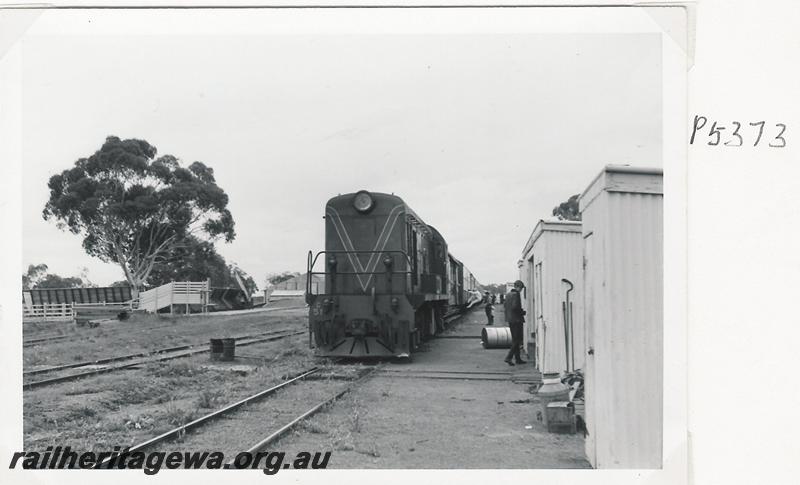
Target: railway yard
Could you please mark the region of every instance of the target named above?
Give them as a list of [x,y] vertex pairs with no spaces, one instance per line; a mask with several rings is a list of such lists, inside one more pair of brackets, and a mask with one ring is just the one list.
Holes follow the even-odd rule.
[[[582,434],[550,434],[536,416],[537,397],[533,392],[542,379],[530,364],[510,368],[502,361],[506,350],[481,348],[480,335],[485,319],[482,311],[471,311],[452,321],[445,332],[423,344],[410,361],[397,359],[363,361],[317,358],[308,346],[307,309],[301,300],[281,302],[282,306],[222,315],[165,316],[143,315],[90,328],[55,322],[25,325],[24,337],[24,443],[26,450],[41,450],[55,442],[75,450],[106,451],[116,446],[149,451],[221,451],[230,457],[241,451],[331,451],[329,468],[588,468]],[[236,358],[228,363],[209,359],[210,338],[236,338]],[[501,305],[497,305],[498,321],[503,322]]]
[[662,420],[661,169],[606,165],[581,196],[582,221],[538,220],[517,263],[519,279],[512,284],[482,286],[468,266],[450,252],[446,239],[396,195],[362,191],[331,197],[326,206],[324,251],[308,251],[305,275],[298,274],[256,306],[241,281],[238,297],[214,290],[209,282],[173,281],[141,292],[129,301],[114,288],[31,290],[22,299],[33,309],[69,311],[72,321],[27,322],[23,332],[24,449],[47,451],[53,444],[101,454],[115,451],[220,453],[225,457],[313,453],[331,468],[518,469],[660,467]]

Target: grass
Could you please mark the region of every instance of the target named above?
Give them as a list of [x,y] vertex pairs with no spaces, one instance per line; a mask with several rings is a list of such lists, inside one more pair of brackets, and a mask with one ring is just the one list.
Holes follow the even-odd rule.
[[[24,393],[24,442],[27,449],[43,449],[54,441],[68,444],[74,449],[89,450],[97,446],[132,444],[190,422],[200,415],[251,394],[257,389],[271,386],[280,381],[283,375],[294,375],[312,363],[303,339],[296,338],[296,342],[290,340],[259,344],[247,348],[247,354],[272,356],[279,352],[291,357],[264,365],[244,375],[209,367],[208,357],[202,355],[148,364],[122,372],[102,375],[61,386],[45,387]],[[71,341],[63,345],[50,344],[41,348],[41,352],[28,352],[36,347],[24,349],[26,366],[45,362],[57,364],[70,362],[73,355],[80,354],[84,360],[136,352],[147,343],[161,349],[169,337],[198,341],[208,336],[209,327],[220,328],[219,322],[205,317],[205,322],[195,328],[179,325],[194,317],[175,317],[176,325],[155,332],[143,327],[123,330],[132,323],[111,324],[129,335],[111,335],[112,340],[88,345],[85,338]],[[268,317],[266,327],[264,315],[239,316],[236,334],[253,333],[253,323],[259,323],[258,331],[273,325],[283,328],[304,323],[302,317]],[[312,425],[306,429],[327,439],[325,427]],[[341,445],[346,448],[353,446],[352,440]]]
[[357,398],[349,397],[341,400],[339,406],[349,407],[346,420],[338,420],[327,414],[312,420],[301,422],[298,426],[297,433],[307,432],[312,434],[327,435],[327,440],[319,442],[325,444],[324,448],[339,451],[353,451],[375,457],[381,456],[374,442],[369,448],[356,448],[356,436],[362,433],[364,426],[365,409]]
[[373,441],[370,444],[368,448],[357,449],[353,450],[358,453],[366,455],[377,458],[381,456],[381,454],[377,447],[377,443]]
[[152,402],[158,403],[159,401],[164,402],[165,396],[169,396],[171,387],[167,384],[154,379],[146,379],[138,380],[130,377],[126,377],[116,386],[111,397],[107,400],[111,403],[122,406]]
[[342,428],[335,428],[329,433],[328,448],[338,451],[351,451],[355,450],[352,434],[351,432]]
[[47,355],[42,353],[36,352],[24,352],[23,361],[25,368],[30,367],[43,365],[47,364],[49,360]]
[[352,408],[349,414],[350,430],[355,433],[360,433],[362,430],[362,419],[363,412],[359,402],[356,397],[352,401]]
[[[284,312],[254,313],[235,315],[214,315],[170,316],[135,314],[127,321],[106,323],[95,329],[79,328],[70,323],[24,324],[24,338],[28,339],[63,334],[81,338],[73,338],[45,343],[23,349],[24,368],[47,364],[64,364],[79,361],[88,361],[111,356],[146,351],[183,344],[207,344],[207,338],[220,336],[224,333],[236,336],[279,328],[305,328],[306,318],[304,312],[295,310],[288,315]],[[299,355],[306,351],[300,346],[284,349],[283,356]]]
[[194,420],[197,414],[196,410],[188,410],[177,405],[175,400],[170,400],[166,406],[163,417],[167,423],[174,427],[182,426]]
[[287,340],[285,346],[279,350],[273,360],[280,360],[288,357],[299,356],[311,356],[312,354],[306,343],[301,339],[296,340]]
[[205,409],[211,409],[217,407],[222,400],[223,396],[223,392],[220,390],[216,390],[204,389],[200,394],[197,399],[197,407]]
[[91,406],[86,404],[81,404],[79,405],[70,407],[66,410],[65,415],[65,419],[72,420],[79,420],[83,419],[92,418],[98,415],[98,410]]
[[299,423],[297,427],[299,431],[304,432],[315,434],[327,434],[327,431],[321,425],[317,423],[312,421],[304,420]]
[[128,429],[148,429],[153,427],[155,420],[152,416],[145,414],[142,415],[130,414],[125,421],[123,426]]

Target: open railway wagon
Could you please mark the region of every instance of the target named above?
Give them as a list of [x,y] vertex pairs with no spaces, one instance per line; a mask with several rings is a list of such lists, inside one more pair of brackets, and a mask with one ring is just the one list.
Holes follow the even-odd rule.
[[394,195],[361,191],[330,198],[325,209],[325,250],[315,253],[309,251],[306,281],[311,281],[315,275],[324,276],[323,292],[314,292],[309,285],[306,289],[306,300],[309,305],[309,337],[318,355],[336,357],[409,357],[421,341],[443,330],[445,317],[465,307],[469,299],[469,287],[478,284],[462,263],[449,254],[446,241],[436,229],[426,224],[401,198]]

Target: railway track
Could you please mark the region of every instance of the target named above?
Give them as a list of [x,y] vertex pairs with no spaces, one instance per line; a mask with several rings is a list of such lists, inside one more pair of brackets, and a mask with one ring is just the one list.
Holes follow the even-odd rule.
[[[141,451],[151,448],[158,444],[166,442],[172,439],[184,437],[187,432],[201,427],[230,414],[243,407],[254,403],[275,394],[282,389],[305,380],[312,376],[321,374],[321,367],[312,367],[296,374],[284,381],[198,418],[190,422],[172,429],[159,435],[137,444],[129,448],[130,452]],[[364,371],[343,388],[323,400],[316,403],[270,433],[256,443],[249,446],[246,451],[254,453],[266,447],[304,420],[328,406],[352,390],[358,384],[375,371],[374,367]],[[100,468],[111,458],[97,464],[96,468]],[[232,459],[224,468],[230,468],[233,461]]]
[[[38,336],[23,340],[23,347],[31,347],[52,342],[59,342],[63,340],[74,340],[84,338],[86,338],[86,335],[47,335],[43,336]],[[301,309],[305,309],[305,306],[292,306],[290,307],[280,307],[263,309],[260,313],[274,312],[281,311]],[[146,328],[147,331],[150,331],[174,326],[174,322],[169,324],[161,325]],[[219,316],[230,315],[228,313]],[[213,312],[210,316],[214,316]]]
[[[23,376],[27,376],[53,372],[74,368],[118,362],[140,357],[145,357],[152,356],[157,354],[188,350],[194,347],[199,347],[208,343],[206,342],[201,342],[194,344],[190,344],[153,350],[149,351],[113,357],[62,365],[27,371],[23,372]],[[255,338],[280,333],[290,332],[289,328],[233,337],[238,340]]]
[[[93,361],[69,364],[44,369],[40,369],[24,372],[24,376],[36,375],[89,366],[111,364],[118,362],[131,361],[126,363],[93,369],[73,374],[69,374],[35,381],[30,381],[23,383],[23,389],[26,390],[95,375],[107,373],[125,369],[140,365],[186,357],[210,351],[206,343],[180,346],[148,352],[106,358]],[[293,336],[305,334],[305,331],[298,331],[282,330],[244,336],[235,337],[237,347],[278,340]]]
[[23,347],[30,347],[46,343],[70,339],[78,337],[79,336],[61,335],[51,336],[34,338],[26,340],[23,340]]
[[[261,440],[248,448],[246,451],[252,454],[262,450],[299,424],[299,423],[313,415],[351,391],[361,382],[374,373],[377,369],[369,369],[342,390],[338,391],[330,397],[314,405],[287,423],[271,433]],[[233,465],[233,460],[228,462],[228,466]]]

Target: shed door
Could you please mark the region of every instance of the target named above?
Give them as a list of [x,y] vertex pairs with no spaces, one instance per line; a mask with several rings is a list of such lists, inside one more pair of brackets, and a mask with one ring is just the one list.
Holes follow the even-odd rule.
[[584,335],[585,343],[583,350],[586,354],[585,369],[585,422],[588,434],[585,441],[585,452],[589,461],[593,466],[597,468],[596,455],[596,432],[597,428],[595,424],[596,408],[595,366],[594,345],[594,324],[595,312],[592,279],[595,275],[591,263],[592,259],[594,238],[592,231],[584,237],[583,271],[584,283],[584,313],[585,331]]
[[545,373],[546,365],[545,361],[546,355],[545,351],[547,343],[547,331],[545,327],[545,322],[543,318],[542,263],[541,261],[534,266],[534,314],[532,318],[535,318],[535,336],[537,355],[536,361],[538,362],[540,371]]
[[533,274],[534,260],[532,255],[527,261],[525,265],[526,273],[524,282],[526,287],[525,291],[527,299],[527,303],[526,307],[527,315],[526,321],[528,342],[526,344],[526,348],[529,358],[533,360],[532,365],[537,369],[539,365],[538,356],[537,326],[536,324],[534,304],[535,298],[534,294],[536,287]]

